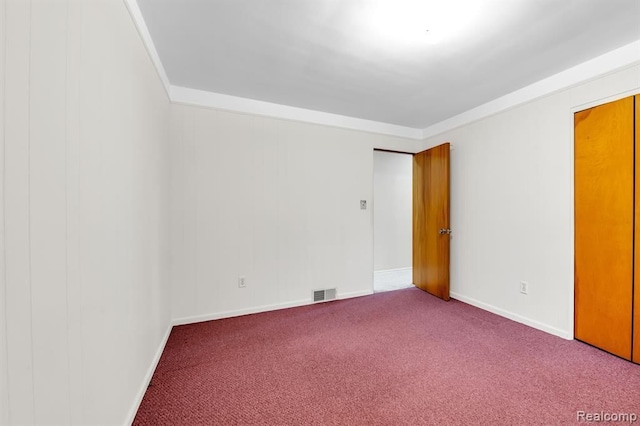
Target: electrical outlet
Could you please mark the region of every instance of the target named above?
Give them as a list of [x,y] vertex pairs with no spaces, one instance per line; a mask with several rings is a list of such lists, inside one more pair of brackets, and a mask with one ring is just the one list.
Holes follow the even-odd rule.
[[367,201],[365,200],[360,200],[360,206],[361,210],[366,210],[367,208]]
[[246,278],[244,276],[240,276],[238,279],[238,287],[241,288],[245,288],[246,286]]
[[520,281],[520,292],[523,294],[528,294],[528,282],[524,281]]

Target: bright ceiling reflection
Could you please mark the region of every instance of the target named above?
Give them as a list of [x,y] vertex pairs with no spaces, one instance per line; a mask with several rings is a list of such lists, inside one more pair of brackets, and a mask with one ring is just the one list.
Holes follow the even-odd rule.
[[448,0],[444,1],[426,0],[378,0],[371,3],[367,9],[369,14],[366,18],[369,22],[372,32],[385,41],[396,43],[418,43],[425,42],[434,44],[456,36],[464,32],[474,20],[479,19],[480,11],[480,2],[469,0]]

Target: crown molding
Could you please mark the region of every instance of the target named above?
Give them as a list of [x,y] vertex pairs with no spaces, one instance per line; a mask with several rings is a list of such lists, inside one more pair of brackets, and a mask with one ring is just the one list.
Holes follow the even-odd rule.
[[242,113],[310,123],[400,137],[417,140],[422,140],[422,129],[407,127],[386,123],[288,106],[266,102],[175,86],[171,85],[161,61],[141,11],[136,0],[123,0],[134,22],[140,36],[163,84],[171,102],[188,105],[193,105]]
[[425,139],[498,113],[533,100],[577,85],[609,73],[640,63],[640,40],[638,40],[592,59],[542,80],[489,102],[423,129],[423,135]]
[[170,83],[155,46],[139,6],[136,0],[123,0],[124,3],[127,9],[145,46],[149,56],[165,89],[167,95],[170,100]]
[[199,106],[253,115],[297,121],[368,132],[419,140],[423,139],[422,130],[408,127],[329,113],[255,100],[182,87],[176,86],[170,86],[170,96],[173,103]]
[[568,88],[617,70],[640,63],[640,40],[631,43],[503,96],[423,129],[414,128],[352,117],[221,94],[171,85],[154,44],[136,0],[123,0],[132,18],[171,102],[180,104],[198,106],[248,114],[310,123],[418,140],[423,140],[450,130],[490,116],[530,101]]

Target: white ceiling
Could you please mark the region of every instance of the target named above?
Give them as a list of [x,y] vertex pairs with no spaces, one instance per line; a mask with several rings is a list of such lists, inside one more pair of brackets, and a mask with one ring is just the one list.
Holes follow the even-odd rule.
[[[444,120],[612,50],[640,39],[640,0],[246,0],[136,0],[171,85],[421,129]],[[427,31],[442,39],[437,43],[431,43]]]

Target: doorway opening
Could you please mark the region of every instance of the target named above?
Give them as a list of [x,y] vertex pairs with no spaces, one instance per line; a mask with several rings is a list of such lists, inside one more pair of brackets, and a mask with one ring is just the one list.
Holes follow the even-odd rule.
[[380,150],[374,150],[373,203],[374,279],[373,291],[378,292],[387,291],[413,287],[412,266],[412,212],[413,194],[412,190],[413,170],[413,154]]

